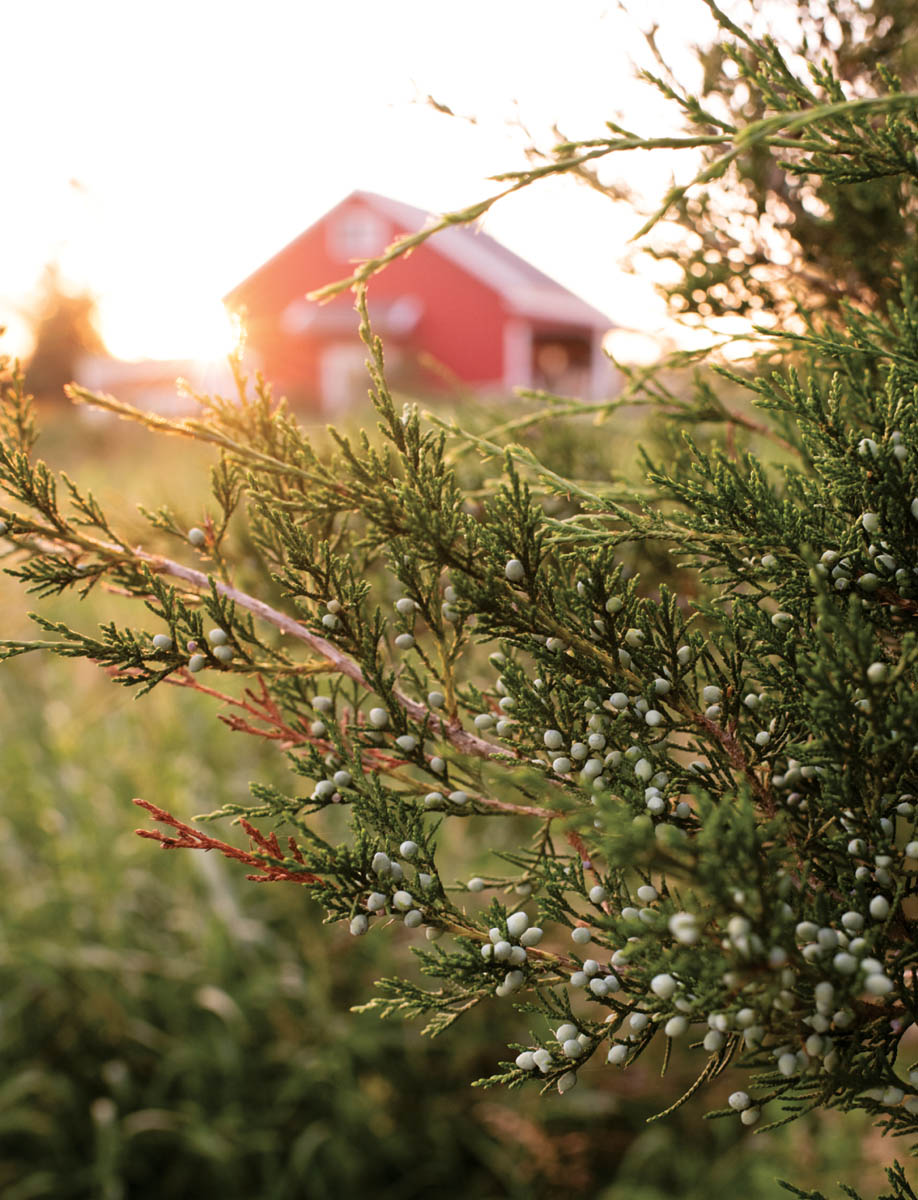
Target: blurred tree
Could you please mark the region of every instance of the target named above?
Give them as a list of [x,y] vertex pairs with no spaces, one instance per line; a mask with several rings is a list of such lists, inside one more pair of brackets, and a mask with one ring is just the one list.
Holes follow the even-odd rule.
[[[765,310],[782,322],[802,308],[833,314],[847,300],[869,308],[895,297],[902,271],[915,259],[916,203],[901,175],[837,180],[789,172],[768,148],[756,144],[740,155],[728,176],[681,198],[670,214],[687,235],[650,253],[677,266],[678,278],[663,290],[675,310],[705,319],[727,315],[758,316]],[[913,90],[918,78],[918,6],[911,0],[783,0],[768,10],[790,10],[796,32],[782,39],[776,35],[764,41],[780,48],[787,63],[803,77],[808,66],[820,86],[826,84],[824,68],[829,66],[838,100],[874,94],[877,76],[899,78],[905,91]],[[715,134],[746,126],[773,111],[775,99],[792,107],[806,103],[802,86],[789,72],[766,88],[751,86],[745,69],[753,68],[760,51],[736,26],[736,39],[697,49],[704,79],[698,98],[689,98],[659,52],[654,26],[645,35],[657,62],[658,80],[681,103],[694,133]],[[718,149],[710,146],[704,153],[705,163],[714,162]]]
[[53,399],[59,402],[63,400],[63,387],[78,375],[78,360],[83,353],[104,354],[106,350],[96,324],[96,301],[87,291],[71,292],[64,286],[58,264],[49,262],[44,271],[38,299],[28,314],[34,335],[34,348],[26,366],[26,373],[29,389],[41,400]]

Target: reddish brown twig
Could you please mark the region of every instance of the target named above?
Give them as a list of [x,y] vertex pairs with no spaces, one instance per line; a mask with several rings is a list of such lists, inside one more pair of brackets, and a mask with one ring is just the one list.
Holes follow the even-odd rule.
[[536,806],[520,805],[502,801],[495,798],[477,795],[472,798],[477,803],[500,812],[504,812],[510,815],[534,816],[544,819],[561,818],[570,815],[559,810],[543,809]]
[[[181,580],[203,593],[208,593],[212,587],[223,597],[284,633],[302,642],[328,663],[328,668],[338,672],[368,691],[373,690],[358,664],[325,638],[310,631],[301,622],[219,579],[161,555],[152,554],[139,547],[129,548],[124,545],[108,542],[85,535],[62,534],[60,530],[32,522],[30,528],[37,544],[56,552],[63,546],[72,550],[74,546],[97,553],[111,562],[143,564],[153,573]],[[447,741],[462,753],[484,758],[519,758],[516,752],[493,744],[460,726],[458,721],[444,719],[431,712],[428,706],[412,699],[397,689],[392,689],[393,700],[414,720],[426,724],[431,736]]]
[[218,718],[233,730],[261,737],[267,740],[275,740],[293,746],[309,742],[317,743],[319,739],[310,738],[284,721],[282,714],[271,696],[263,677],[260,673],[256,675],[261,694],[257,694],[250,688],[245,688],[242,699],[210,687],[200,682],[186,670],[180,670],[165,681],[175,686],[184,687],[212,697],[227,705],[240,709],[255,721],[260,722],[268,728],[262,728],[241,716],[218,714]]
[[[300,622],[268,605],[264,602],[212,577],[162,556],[150,554],[137,548],[131,552],[135,559],[146,564],[153,572],[181,579],[203,591],[208,591],[212,583],[219,594],[285,633],[305,643],[314,652],[325,658],[334,669],[368,690],[372,690],[359,665],[338,649],[334,644],[310,631]],[[512,752],[492,744],[472,733],[431,713],[428,707],[393,689],[393,698],[415,721],[427,723],[432,735],[448,741],[462,752],[485,758],[514,756]],[[120,557],[124,557],[123,548],[105,547],[110,550],[117,549]]]
[[774,816],[776,811],[774,799],[748,762],[742,747],[735,735],[735,728],[725,729],[709,718],[698,712],[691,714],[692,719],[709,733],[711,737],[721,745],[734,769],[742,772],[768,816]]
[[[566,836],[568,843],[579,855],[583,869],[593,877],[597,884],[601,883],[600,876],[593,862],[592,856],[581,836],[575,830],[568,830]],[[608,915],[611,911],[611,907],[608,900],[603,900],[600,906]]]
[[[257,696],[251,688],[245,688],[242,699],[203,684],[185,669],[167,678],[164,682],[188,688],[209,696],[225,704],[242,710],[254,719],[268,725],[267,730],[240,716],[218,714],[218,718],[232,730],[279,742],[286,747],[312,745],[324,754],[333,749],[332,743],[326,738],[318,738],[306,733],[307,726],[304,718],[301,722],[302,728],[296,729],[285,721],[279,708],[274,701],[261,674],[256,676],[262,691]],[[365,760],[364,773],[383,771],[392,772],[408,764],[409,760],[391,755],[379,748],[366,747],[364,753]],[[348,729],[347,720],[342,716],[341,727],[345,734]]]
[[[181,821],[169,813],[148,801],[136,797],[133,802],[148,811],[153,819],[177,831],[178,837],[154,830],[136,829],[137,836],[158,841],[163,849],[184,848],[202,850],[216,850],[226,857],[256,870],[259,874],[247,875],[248,879],[260,882],[289,881],[301,884],[321,882],[320,877],[307,871],[294,870],[282,864],[284,856],[275,834],[264,835],[246,820],[241,818],[242,827],[261,854],[246,851],[210,836]],[[298,863],[305,861],[291,838],[289,843],[291,854]],[[269,861],[260,855],[268,856]]]

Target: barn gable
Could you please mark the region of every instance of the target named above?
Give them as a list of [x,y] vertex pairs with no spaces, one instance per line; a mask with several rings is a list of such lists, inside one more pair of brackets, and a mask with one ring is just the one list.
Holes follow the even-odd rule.
[[[592,395],[605,388],[601,339],[612,323],[600,312],[485,233],[459,225],[439,232],[375,276],[369,295],[374,329],[384,337],[394,385],[419,393],[441,390],[446,381],[484,393],[506,392],[516,386],[557,387]],[[371,192],[355,190],[234,288],[223,301],[231,311],[245,310],[249,341],[268,377],[306,405],[318,399],[328,413],[348,404],[347,395],[366,394],[362,363],[365,353],[357,339],[352,297],[343,293],[324,305],[308,300],[307,293],[350,273],[355,262],[378,256],[397,237],[419,231],[432,219],[425,211]]]

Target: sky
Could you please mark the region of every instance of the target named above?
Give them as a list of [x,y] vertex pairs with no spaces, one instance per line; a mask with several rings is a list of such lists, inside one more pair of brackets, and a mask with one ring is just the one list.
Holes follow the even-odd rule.
[[[155,6],[96,0],[38,1],[5,7],[5,61],[0,83],[4,125],[5,184],[0,205],[0,323],[7,324],[6,349],[23,354],[28,346],[24,316],[46,263],[56,261],[69,285],[97,295],[102,334],[111,352],[123,357],[219,356],[229,345],[220,297],[355,187],[382,193],[430,211],[451,211],[492,193],[491,174],[525,165],[526,144],[551,145],[553,123],[572,137],[601,136],[605,119],[623,116],[643,133],[673,130],[672,108],[633,79],[632,59],[646,58],[639,23],[658,18],[662,47],[678,66],[691,71],[691,44],[713,37],[713,24],[701,0],[627,0],[633,11],[599,0],[467,0],[460,6],[437,0],[263,0],[259,3],[160,0]],[[605,312],[619,325],[652,333],[668,327],[648,273],[629,277],[619,266],[641,217],[570,179],[543,183],[496,205],[483,228]],[[674,172],[691,171],[692,159],[649,154],[624,156],[609,172],[658,197]],[[462,116],[449,119],[425,102],[429,94]]]

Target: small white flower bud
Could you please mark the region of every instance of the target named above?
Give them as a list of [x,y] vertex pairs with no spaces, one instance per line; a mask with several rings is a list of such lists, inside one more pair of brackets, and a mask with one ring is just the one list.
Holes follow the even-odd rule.
[[646,784],[653,775],[653,767],[649,760],[645,758],[641,758],[634,764],[634,773],[637,778]]
[[867,975],[864,985],[867,992],[873,995],[880,996],[885,995],[893,991],[895,986],[893,982],[884,973],[872,973]]
[[784,1052],[778,1059],[778,1069],[781,1074],[788,1077],[797,1073],[798,1065],[796,1055],[789,1052]]
[[388,855],[381,851],[375,853],[371,864],[371,868],[378,877],[383,877],[391,873],[391,861]]
[[820,1012],[827,1012],[831,1010],[834,996],[834,988],[831,982],[827,981],[821,981],[816,986],[814,990],[814,997],[817,1008]]
[[548,1050],[541,1048],[533,1053],[533,1059],[536,1065],[543,1074],[547,1073],[553,1064],[552,1056]]
[[697,926],[697,920],[694,914],[685,912],[679,912],[671,916],[668,923],[668,928],[675,940],[684,945],[693,945],[699,940],[699,932]]
[[650,987],[654,994],[664,1000],[670,999],[676,990],[677,984],[673,976],[667,973],[662,973],[653,977],[650,984]]
[[847,975],[855,973],[858,968],[858,960],[852,955],[843,951],[836,954],[833,958],[833,968],[841,974]]
[[507,927],[508,933],[511,937],[518,938],[525,932],[529,925],[528,917],[526,913],[521,910],[510,915],[507,919]]

